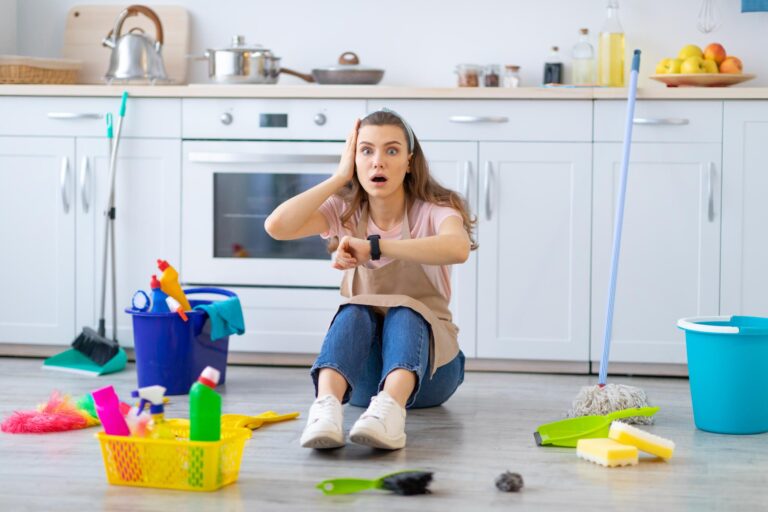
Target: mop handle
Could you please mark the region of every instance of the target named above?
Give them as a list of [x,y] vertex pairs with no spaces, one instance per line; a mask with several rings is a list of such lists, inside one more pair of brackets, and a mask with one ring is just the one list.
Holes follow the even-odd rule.
[[606,383],[611,340],[617,275],[625,204],[631,141],[640,59],[640,50],[635,50],[632,63],[629,88],[625,129],[623,144],[620,181],[618,193],[618,200],[615,215],[614,230],[608,295],[604,330],[603,351],[600,363],[598,384],[603,387]]

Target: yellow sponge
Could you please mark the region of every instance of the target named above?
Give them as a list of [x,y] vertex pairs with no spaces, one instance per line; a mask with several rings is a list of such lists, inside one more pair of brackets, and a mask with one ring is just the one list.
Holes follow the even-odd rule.
[[667,460],[672,458],[675,446],[674,442],[656,435],[647,432],[622,422],[614,421],[611,425],[609,432],[609,438],[621,443],[634,446],[643,451],[657,456]]
[[638,451],[636,447],[622,444],[613,440],[606,438],[600,438],[598,439],[580,439],[577,443],[577,455],[584,459],[606,467],[625,466],[638,464]]

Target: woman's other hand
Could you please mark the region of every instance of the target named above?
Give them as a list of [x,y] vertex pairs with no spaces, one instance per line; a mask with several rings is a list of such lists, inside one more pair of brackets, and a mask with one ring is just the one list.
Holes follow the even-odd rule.
[[339,241],[339,246],[336,252],[332,267],[341,270],[347,270],[366,263],[370,260],[370,243],[366,240],[349,236],[345,236]]
[[352,180],[355,170],[355,164],[356,150],[359,126],[360,126],[360,119],[356,119],[352,130],[349,134],[346,140],[346,144],[337,170],[334,175],[336,177],[345,184]]

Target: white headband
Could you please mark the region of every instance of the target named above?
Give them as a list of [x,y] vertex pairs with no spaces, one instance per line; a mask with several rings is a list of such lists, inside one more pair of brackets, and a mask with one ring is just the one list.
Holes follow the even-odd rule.
[[392,110],[385,107],[378,110],[369,113],[364,116],[361,121],[376,113],[382,112],[390,114],[396,117],[401,121],[405,128],[408,136],[409,149],[409,153],[414,151],[414,145],[415,145],[413,132],[409,124],[405,121],[403,117],[393,110]]

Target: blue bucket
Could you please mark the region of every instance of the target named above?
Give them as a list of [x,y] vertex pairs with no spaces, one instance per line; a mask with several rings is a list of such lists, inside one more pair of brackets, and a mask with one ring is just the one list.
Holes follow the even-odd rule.
[[[177,313],[156,313],[144,312],[131,308],[126,308],[125,312],[132,315],[135,357],[139,388],[158,384],[165,387],[167,395],[183,395],[188,393],[191,386],[206,366],[211,366],[220,371],[219,385],[225,383],[229,336],[213,341],[210,337],[210,329],[204,329],[208,316],[204,310],[193,310],[186,312],[188,322],[183,321]],[[230,297],[237,297],[234,293],[227,290],[216,288],[193,288],[184,290],[187,296],[198,294],[215,294]],[[211,300],[189,300],[192,307],[211,303]]]
[[677,325],[686,332],[686,345],[694,421],[697,428],[705,431],[727,434],[755,434],[768,432],[768,318],[740,316],[686,318],[678,321]]

